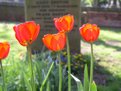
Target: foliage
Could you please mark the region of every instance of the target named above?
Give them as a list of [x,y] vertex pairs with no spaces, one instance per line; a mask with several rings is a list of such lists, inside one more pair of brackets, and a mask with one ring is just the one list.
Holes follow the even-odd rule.
[[[35,55],[38,57],[34,57],[40,59],[40,60],[44,59],[45,62],[46,61],[48,64],[48,60],[50,62],[54,61],[55,63],[55,65],[53,69],[54,69],[51,73],[50,77],[49,78],[48,82],[51,83],[51,91],[56,91],[54,90],[58,89],[59,78],[58,78],[59,76],[58,71],[59,73],[58,65],[59,67],[58,63],[57,54],[54,52],[46,52],[41,55],[44,55],[46,54],[45,58],[43,58],[43,56],[38,55],[40,54]],[[83,56],[80,54],[71,54],[71,68],[72,68],[71,70],[72,74],[76,75],[77,77],[81,77],[83,74],[84,66],[87,62],[88,61],[84,60]],[[68,81],[67,74],[67,70],[68,72],[67,65],[67,54],[64,50],[62,53],[61,51],[61,64],[63,68],[63,78],[62,76],[63,80],[63,86],[62,91],[67,91],[67,86],[68,88],[67,83],[67,79]],[[83,78],[78,78],[81,79]],[[73,82],[72,85],[74,82],[73,80]]]
[[[71,70],[72,74],[73,74],[79,77],[82,76],[84,70],[84,66],[85,64],[89,64],[89,62],[86,58],[85,60],[85,56],[81,54],[75,53],[71,53]],[[61,54],[61,64],[65,70],[68,70],[67,65],[67,52],[66,51],[62,51]],[[58,63],[57,54],[54,52],[49,52],[48,55],[51,55],[47,57],[52,59],[50,60],[52,61],[53,60],[57,63]]]
[[[121,37],[121,33],[120,28],[101,28],[101,31],[99,39],[96,43],[95,41],[94,47],[95,47],[94,51],[94,55],[96,55],[96,64],[95,71],[96,69],[98,73],[100,76],[96,79],[99,80],[100,78],[100,83],[98,83],[98,90],[101,91],[118,91],[120,90],[120,86],[121,82],[120,83],[121,77],[121,72],[119,71],[121,68],[120,64],[121,66],[120,60],[121,62],[121,58],[120,54],[121,55],[120,51],[121,45],[120,46],[121,40],[120,41]],[[86,50],[84,54],[87,61],[88,60],[90,59],[89,56],[90,51],[88,47],[90,46],[86,44],[85,45],[82,41],[82,51],[83,49],[83,48],[88,50],[88,53]],[[105,76],[105,78],[101,78],[104,76]],[[111,36],[108,36],[109,35]]]
[[91,7],[92,5],[92,1],[94,0],[81,0],[81,7]]
[[[19,45],[13,36],[14,34],[12,30],[13,23],[11,24],[7,24],[4,23],[0,24],[0,33],[0,40],[10,40],[8,41],[12,44],[11,47],[11,53],[7,59],[3,61],[3,64],[5,72],[6,87],[7,87],[8,91],[23,91],[23,89],[31,89],[30,87],[29,78],[30,80],[29,73],[27,63],[25,60],[26,49],[20,46]],[[95,55],[101,59],[101,61],[98,61],[99,66],[102,68],[97,70],[103,74],[109,74],[105,85],[98,85],[98,90],[101,91],[119,91],[120,85],[121,76],[120,67],[120,54],[115,54],[115,58],[114,56],[111,62],[105,61],[112,57],[110,53],[112,53],[115,51],[121,49],[116,45],[113,46],[106,44],[107,39],[108,41],[113,40],[121,42],[120,41],[120,33],[121,35],[120,29],[109,29],[104,28],[103,30],[102,28],[100,39],[99,37],[99,42],[96,42],[94,46],[98,51],[95,51]],[[42,82],[43,78],[44,80],[44,76],[47,72],[49,67],[47,64],[49,64],[50,59],[49,59],[48,55],[50,55],[50,52],[46,52],[44,53],[35,55],[38,57],[33,56],[34,60],[39,60],[33,65],[37,65],[35,66],[36,78],[36,83],[38,89]],[[55,72],[52,72],[50,77],[54,75],[55,77],[50,79],[57,79],[58,77],[56,76],[58,72],[57,67],[55,67]],[[47,82],[48,83],[46,85],[49,89],[52,81],[54,85],[55,84],[58,83],[53,81],[55,80],[51,80]],[[52,91],[55,91],[53,90],[58,88],[56,87],[51,87]],[[67,77],[65,80],[65,84],[64,85],[66,89],[67,85],[65,85],[67,81]],[[72,60],[72,62],[76,59],[80,60],[78,59],[81,57],[79,57]],[[54,60],[54,54],[53,57],[51,56],[53,59],[51,60]],[[111,35],[112,36],[107,36],[107,34]],[[88,55],[87,54],[86,59],[87,61],[87,59]],[[0,83],[2,79],[0,77]],[[101,49],[105,49],[105,51],[103,50]],[[45,72],[44,74],[43,72],[44,70]],[[101,45],[98,44],[102,43],[101,44]],[[76,55],[81,55],[79,54],[78,54]],[[27,73],[27,75],[24,74]],[[72,90],[75,91],[75,90],[76,89]],[[75,70],[77,71],[76,68]],[[73,59],[73,57],[71,58]],[[42,70],[42,74],[41,73]],[[23,79],[24,77],[24,81]],[[16,50],[17,49],[19,50]],[[85,61],[84,62],[85,64]],[[39,76],[40,75],[42,76]],[[25,84],[27,85],[24,85]]]

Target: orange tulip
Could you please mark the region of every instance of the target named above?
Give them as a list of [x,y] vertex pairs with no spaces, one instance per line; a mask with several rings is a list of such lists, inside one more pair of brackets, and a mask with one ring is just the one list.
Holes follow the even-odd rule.
[[7,57],[10,49],[10,47],[9,43],[5,42],[1,43],[0,41],[0,60],[1,60]]
[[87,42],[91,43],[97,40],[100,32],[100,28],[96,26],[98,25],[95,24],[85,24],[81,27],[80,27],[79,31],[80,29],[80,33],[83,39]]
[[71,31],[74,25],[74,17],[73,16],[69,14],[70,15],[66,15],[62,17],[58,18],[54,18],[54,22],[56,27],[59,32],[62,31],[67,32]]
[[20,44],[24,46],[28,46],[28,45],[33,43],[33,41],[35,41],[39,33],[40,29],[40,28],[39,24],[37,24],[33,21],[29,21],[15,26],[13,28],[15,32],[16,39],[18,40]]
[[60,32],[56,34],[50,34],[44,35],[43,39],[42,37],[43,42],[47,48],[53,51],[59,51],[63,49],[66,43],[66,38],[65,33]]

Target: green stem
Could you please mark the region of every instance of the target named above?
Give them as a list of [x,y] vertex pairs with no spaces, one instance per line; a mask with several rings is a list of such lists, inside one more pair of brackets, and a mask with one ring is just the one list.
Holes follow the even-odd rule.
[[51,90],[50,87],[50,82],[48,80],[47,84],[47,88],[46,91],[50,91]]
[[59,91],[62,91],[62,68],[61,63],[60,52],[58,52],[58,56],[59,64]]
[[29,44],[27,47],[28,58],[30,66],[31,72],[31,81],[32,91],[37,91],[35,89],[35,85],[33,72],[33,65],[32,61],[31,48]]
[[90,69],[90,82],[89,87],[89,91],[91,91],[91,85],[93,81],[93,66],[94,62],[93,49],[93,44],[91,42],[91,56]]
[[0,62],[1,68],[3,81],[2,91],[5,91],[5,81],[3,68],[1,59]]
[[67,46],[67,52],[68,64],[68,91],[71,91],[71,74],[70,76],[71,72],[71,68],[70,55],[70,50],[69,43],[68,34],[66,32],[66,36]]
[[47,80],[52,69],[54,65],[54,62],[52,62],[52,63],[46,76],[41,86],[40,91],[43,91],[43,88]]

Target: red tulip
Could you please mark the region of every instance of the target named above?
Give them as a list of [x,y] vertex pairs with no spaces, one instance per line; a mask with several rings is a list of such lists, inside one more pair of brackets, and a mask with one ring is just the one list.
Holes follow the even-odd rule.
[[0,60],[1,60],[7,57],[10,49],[10,47],[9,43],[6,42],[2,43],[0,41]]
[[33,41],[35,41],[39,33],[40,29],[40,28],[39,24],[37,24],[33,21],[29,21],[15,26],[13,28],[15,32],[16,39],[18,40],[20,44],[24,46],[28,46],[28,45],[33,43]]
[[67,32],[71,31],[74,25],[74,17],[71,15],[65,15],[65,16],[58,18],[54,18],[54,22],[56,27],[59,32],[62,31]]
[[63,49],[66,43],[66,38],[65,33],[60,32],[56,34],[50,34],[44,35],[43,39],[42,37],[43,42],[47,48],[53,51],[59,51]]
[[97,40],[100,32],[100,28],[96,26],[98,25],[95,24],[85,24],[81,27],[80,27],[79,31],[80,29],[80,33],[83,39],[87,42],[91,43]]

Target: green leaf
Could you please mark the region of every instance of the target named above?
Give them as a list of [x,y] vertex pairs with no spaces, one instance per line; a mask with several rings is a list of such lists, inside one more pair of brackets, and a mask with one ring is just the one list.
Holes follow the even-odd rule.
[[72,78],[76,81],[77,85],[78,91],[83,91],[83,87],[81,82],[78,78],[71,74]]
[[47,84],[46,91],[50,91],[50,82],[48,80]]
[[45,77],[44,82],[43,80],[42,84],[40,88],[40,91],[43,91],[43,88],[49,76],[54,65],[54,63],[53,61],[50,67],[46,76]]
[[93,82],[92,84],[91,82],[91,91],[97,91],[97,87],[94,81]]
[[0,86],[0,91],[2,91],[2,86]]
[[24,75],[25,81],[25,83],[27,87],[28,91],[32,91],[32,88],[30,83],[26,75]]
[[89,83],[88,72],[88,68],[86,63],[84,71],[84,91],[89,91]]

